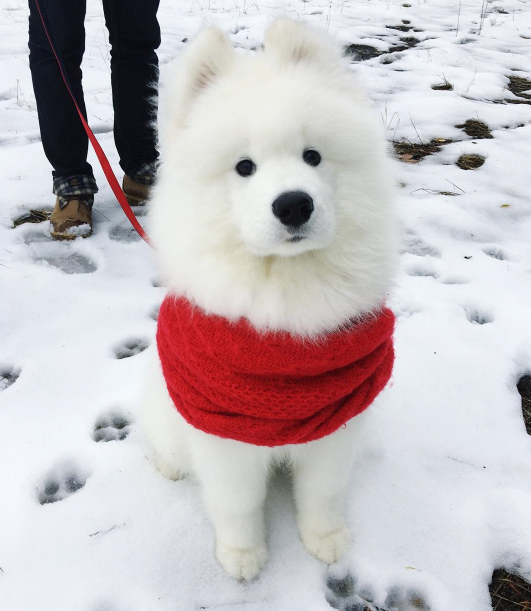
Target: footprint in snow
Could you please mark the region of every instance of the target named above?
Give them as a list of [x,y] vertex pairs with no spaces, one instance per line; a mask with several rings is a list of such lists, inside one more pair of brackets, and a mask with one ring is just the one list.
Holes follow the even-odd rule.
[[395,586],[389,589],[383,601],[377,603],[372,590],[366,586],[360,587],[355,577],[348,573],[341,577],[329,575],[326,584],[326,600],[331,607],[340,611],[429,611],[430,607],[426,602],[424,596],[416,589],[399,586]]
[[236,35],[240,32],[245,31],[249,29],[248,26],[243,26],[245,25],[239,26],[241,25],[237,25],[231,30],[231,34]]
[[127,358],[132,357],[142,352],[149,346],[149,342],[145,339],[139,338],[132,338],[125,341],[114,349],[114,354],[117,359],[123,359]]
[[18,378],[20,374],[20,369],[10,365],[5,366],[0,366],[0,391],[6,390],[10,386],[15,383]]
[[159,312],[160,308],[160,305],[156,305],[152,310],[150,314],[150,318],[155,321],[159,320],[158,319]]
[[471,280],[461,275],[449,275],[439,279],[440,282],[447,285],[459,285],[468,284]]
[[409,276],[426,277],[430,277],[437,278],[439,275],[435,269],[430,266],[426,265],[414,265],[407,268],[407,273]]
[[465,307],[465,311],[468,319],[471,323],[477,325],[482,325],[494,322],[493,321],[493,317],[488,314],[482,311],[475,308],[469,308]]
[[81,473],[78,469],[72,467],[66,467],[47,476],[42,486],[38,488],[37,496],[40,504],[43,505],[57,502],[62,500],[73,494],[83,488],[89,475]]
[[38,257],[35,262],[45,262],[49,265],[58,269],[67,274],[83,274],[96,272],[97,267],[93,261],[80,253],[74,253],[63,256],[54,256],[54,255]]
[[339,609],[344,609],[354,595],[355,589],[355,581],[352,575],[348,573],[342,577],[337,577],[333,575],[329,575],[326,582],[326,591],[325,596],[327,601],[332,608]]
[[137,242],[141,240],[141,236],[137,233],[136,229],[128,221],[122,222],[113,226],[110,231],[109,234],[110,239],[114,241],[129,243]]
[[418,256],[427,256],[440,257],[441,253],[437,249],[423,241],[420,237],[413,233],[409,233],[406,238],[403,245],[402,253],[407,253]]
[[51,242],[52,240],[50,234],[46,231],[29,231],[24,234],[23,239],[24,243],[27,245],[38,243]]
[[491,247],[483,250],[484,253],[488,256],[495,259],[503,261],[503,260],[507,260],[507,257],[504,252],[500,249],[496,247]]
[[130,434],[130,424],[131,424],[127,418],[118,412],[114,412],[101,416],[96,422],[92,436],[92,439],[96,442],[107,442],[115,440],[123,440]]

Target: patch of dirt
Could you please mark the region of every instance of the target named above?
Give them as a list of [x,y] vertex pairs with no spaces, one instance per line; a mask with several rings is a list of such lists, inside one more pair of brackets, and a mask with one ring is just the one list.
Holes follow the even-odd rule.
[[403,44],[394,46],[389,48],[388,53],[400,52],[405,51],[417,45],[421,41],[414,37],[401,37],[400,40]]
[[506,99],[500,102],[496,102],[496,103],[515,104],[524,104],[531,105],[531,95],[529,100],[521,99]]
[[485,158],[478,155],[472,154],[465,154],[460,156],[456,163],[458,167],[464,170],[473,170],[477,169],[482,166],[485,162]]
[[406,49],[410,48],[405,45],[397,45],[399,46],[394,46],[389,48],[388,53],[402,52],[408,50]]
[[514,76],[509,76],[509,84],[507,87],[513,94],[519,97],[524,98],[527,100],[531,100],[531,94],[525,92],[531,89],[531,80],[521,77],[512,75]]
[[[526,374],[520,378],[517,384],[518,391],[521,397],[522,405],[522,411],[527,433],[531,435],[531,374]],[[531,595],[529,600],[531,601]]]
[[402,40],[400,41],[407,45],[408,48],[411,48],[415,46],[421,42],[420,40],[415,37],[403,37],[399,39]]
[[374,47],[369,45],[357,44],[351,44],[344,48],[344,55],[353,59],[353,61],[365,61],[373,58],[378,57],[385,52],[380,51]]
[[32,209],[28,212],[27,212],[13,220],[13,224],[14,228],[26,223],[40,223],[44,221],[48,220],[51,214],[52,210],[48,208],[44,208],[40,209]]
[[397,30],[403,32],[407,32],[411,30],[412,29],[410,26],[406,25],[395,25],[391,26],[389,25],[384,26],[388,29],[390,29]]
[[521,578],[502,569],[494,571],[489,589],[491,597],[493,610],[498,611],[531,611],[531,585]]
[[394,142],[393,144],[396,154],[403,162],[410,163],[418,163],[427,156],[438,152],[441,150],[441,146],[452,142],[451,140],[440,138],[436,138],[425,144],[415,144],[408,142]]
[[463,124],[457,125],[454,127],[464,130],[467,135],[475,139],[493,139],[490,128],[484,123],[478,120],[470,119]]

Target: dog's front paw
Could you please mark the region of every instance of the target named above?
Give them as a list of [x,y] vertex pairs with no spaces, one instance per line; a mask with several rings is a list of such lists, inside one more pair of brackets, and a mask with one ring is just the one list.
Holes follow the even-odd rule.
[[171,480],[176,481],[180,480],[184,478],[186,474],[184,473],[178,468],[173,464],[164,459],[158,452],[154,452],[152,457],[152,461],[159,472],[165,477]]
[[328,564],[332,564],[338,562],[344,555],[348,549],[350,541],[350,531],[346,525],[342,524],[337,526],[339,528],[326,532],[321,532],[310,528],[300,529],[301,538],[306,549],[314,556],[318,559]]
[[228,575],[238,580],[251,580],[257,576],[265,564],[267,559],[267,550],[264,544],[255,547],[242,549],[234,547],[218,542],[216,551],[216,555],[218,560]]

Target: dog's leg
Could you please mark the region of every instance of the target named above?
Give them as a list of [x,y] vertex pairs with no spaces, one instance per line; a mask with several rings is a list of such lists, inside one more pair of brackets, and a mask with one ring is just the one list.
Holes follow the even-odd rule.
[[173,480],[178,480],[191,470],[190,458],[188,451],[188,425],[177,411],[170,397],[164,380],[158,355],[153,349],[147,385],[140,406],[140,418],[143,430],[152,449],[152,460],[159,471],[166,477]]
[[266,448],[254,446],[205,434],[200,431],[194,431],[192,446],[194,469],[201,483],[206,508],[215,530],[217,559],[229,575],[240,580],[251,580],[259,573],[267,558],[263,509],[266,492],[270,450]]
[[329,436],[309,444],[305,450],[294,462],[293,467],[295,500],[297,508],[297,520],[301,538],[308,551],[318,559],[330,564],[338,561],[348,548],[350,535],[344,516],[346,497],[352,464],[352,436],[351,431],[340,429]]

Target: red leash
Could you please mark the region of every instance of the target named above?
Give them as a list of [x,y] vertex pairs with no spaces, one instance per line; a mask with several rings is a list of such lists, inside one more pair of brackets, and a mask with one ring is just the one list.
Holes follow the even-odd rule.
[[57,61],[65,85],[75,105],[84,128],[97,156],[104,173],[115,196],[127,217],[135,229],[146,243],[150,244],[149,238],[138,221],[132,210],[104,152],[95,136],[84,117],[80,109],[74,96],[58,55],[53,44],[38,0],[35,1],[44,30],[53,53]]

